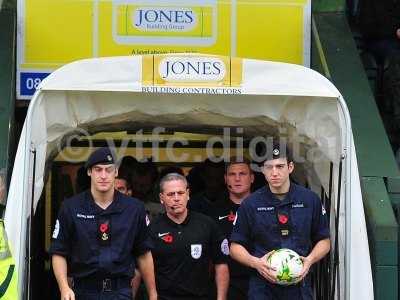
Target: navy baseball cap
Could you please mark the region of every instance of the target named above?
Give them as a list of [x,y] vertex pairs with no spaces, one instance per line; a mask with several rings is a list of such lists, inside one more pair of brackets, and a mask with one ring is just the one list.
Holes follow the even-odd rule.
[[102,148],[95,150],[89,157],[85,164],[85,168],[88,169],[95,165],[100,164],[114,164],[114,157],[115,157],[114,153],[110,148],[106,147],[102,147]]

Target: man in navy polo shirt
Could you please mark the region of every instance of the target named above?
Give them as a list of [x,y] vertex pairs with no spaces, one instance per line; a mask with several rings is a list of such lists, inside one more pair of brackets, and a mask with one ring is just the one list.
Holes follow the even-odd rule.
[[185,177],[176,173],[171,173],[164,176],[160,182],[160,201],[165,207],[166,213],[154,219],[150,226],[150,234],[154,243],[153,253],[155,268],[157,288],[159,300],[208,300],[210,271],[210,262],[214,265],[217,290],[217,300],[227,300],[226,295],[229,282],[229,273],[227,263],[229,252],[228,242],[212,219],[202,214],[187,210],[187,204],[189,197],[189,191]]
[[[289,176],[293,171],[294,164],[286,146],[275,144],[262,167],[267,182],[266,186],[258,190],[245,199],[238,210],[231,237],[231,257],[239,262],[256,270],[249,280],[249,300],[313,300],[310,276],[307,276],[311,266],[325,256],[330,249],[329,229],[325,210],[318,196],[313,192],[290,181]],[[272,270],[268,268],[266,261],[271,252],[281,248],[287,248],[295,250],[303,259],[302,282],[291,286],[281,286],[276,284],[276,279]]]
[[[114,162],[114,155],[108,147],[98,149],[92,153],[85,165],[88,175],[91,179],[91,189],[64,201],[55,224],[50,251],[54,273],[58,283],[62,300],[90,300],[101,299],[105,300],[124,299],[132,299],[130,284],[131,280],[134,275],[136,257],[137,264],[148,290],[150,300],[157,300],[157,294],[155,289],[154,270],[144,206],[140,201],[126,196],[114,190],[114,184],[118,171]],[[73,277],[73,288],[68,285],[67,276]]]

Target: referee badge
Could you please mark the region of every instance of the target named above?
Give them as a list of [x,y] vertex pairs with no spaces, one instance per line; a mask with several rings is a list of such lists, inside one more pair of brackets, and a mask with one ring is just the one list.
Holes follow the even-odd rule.
[[192,258],[197,259],[199,259],[201,257],[202,251],[202,245],[200,244],[192,244],[191,247],[191,254]]
[[224,255],[228,255],[230,254],[229,247],[229,243],[227,239],[226,238],[222,241],[221,246],[221,251]]

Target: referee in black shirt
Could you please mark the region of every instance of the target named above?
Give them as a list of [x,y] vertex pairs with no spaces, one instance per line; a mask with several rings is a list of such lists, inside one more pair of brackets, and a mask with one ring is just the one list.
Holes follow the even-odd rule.
[[166,213],[155,219],[150,226],[150,234],[154,244],[152,252],[155,266],[156,282],[159,300],[207,300],[210,274],[210,263],[213,263],[215,270],[215,278],[217,289],[217,300],[225,300],[229,283],[229,272],[227,264],[229,249],[228,242],[212,219],[204,215],[187,210],[187,205],[189,198],[189,191],[185,177],[175,173],[169,173],[160,180],[160,201],[165,207]]

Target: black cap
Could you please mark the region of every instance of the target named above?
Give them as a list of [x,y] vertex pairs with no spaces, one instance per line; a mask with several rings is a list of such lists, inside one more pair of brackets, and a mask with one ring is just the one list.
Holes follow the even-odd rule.
[[88,159],[85,164],[85,168],[88,169],[97,164],[114,164],[114,159],[115,155],[111,149],[107,147],[103,147],[103,148],[98,149],[93,152]]

